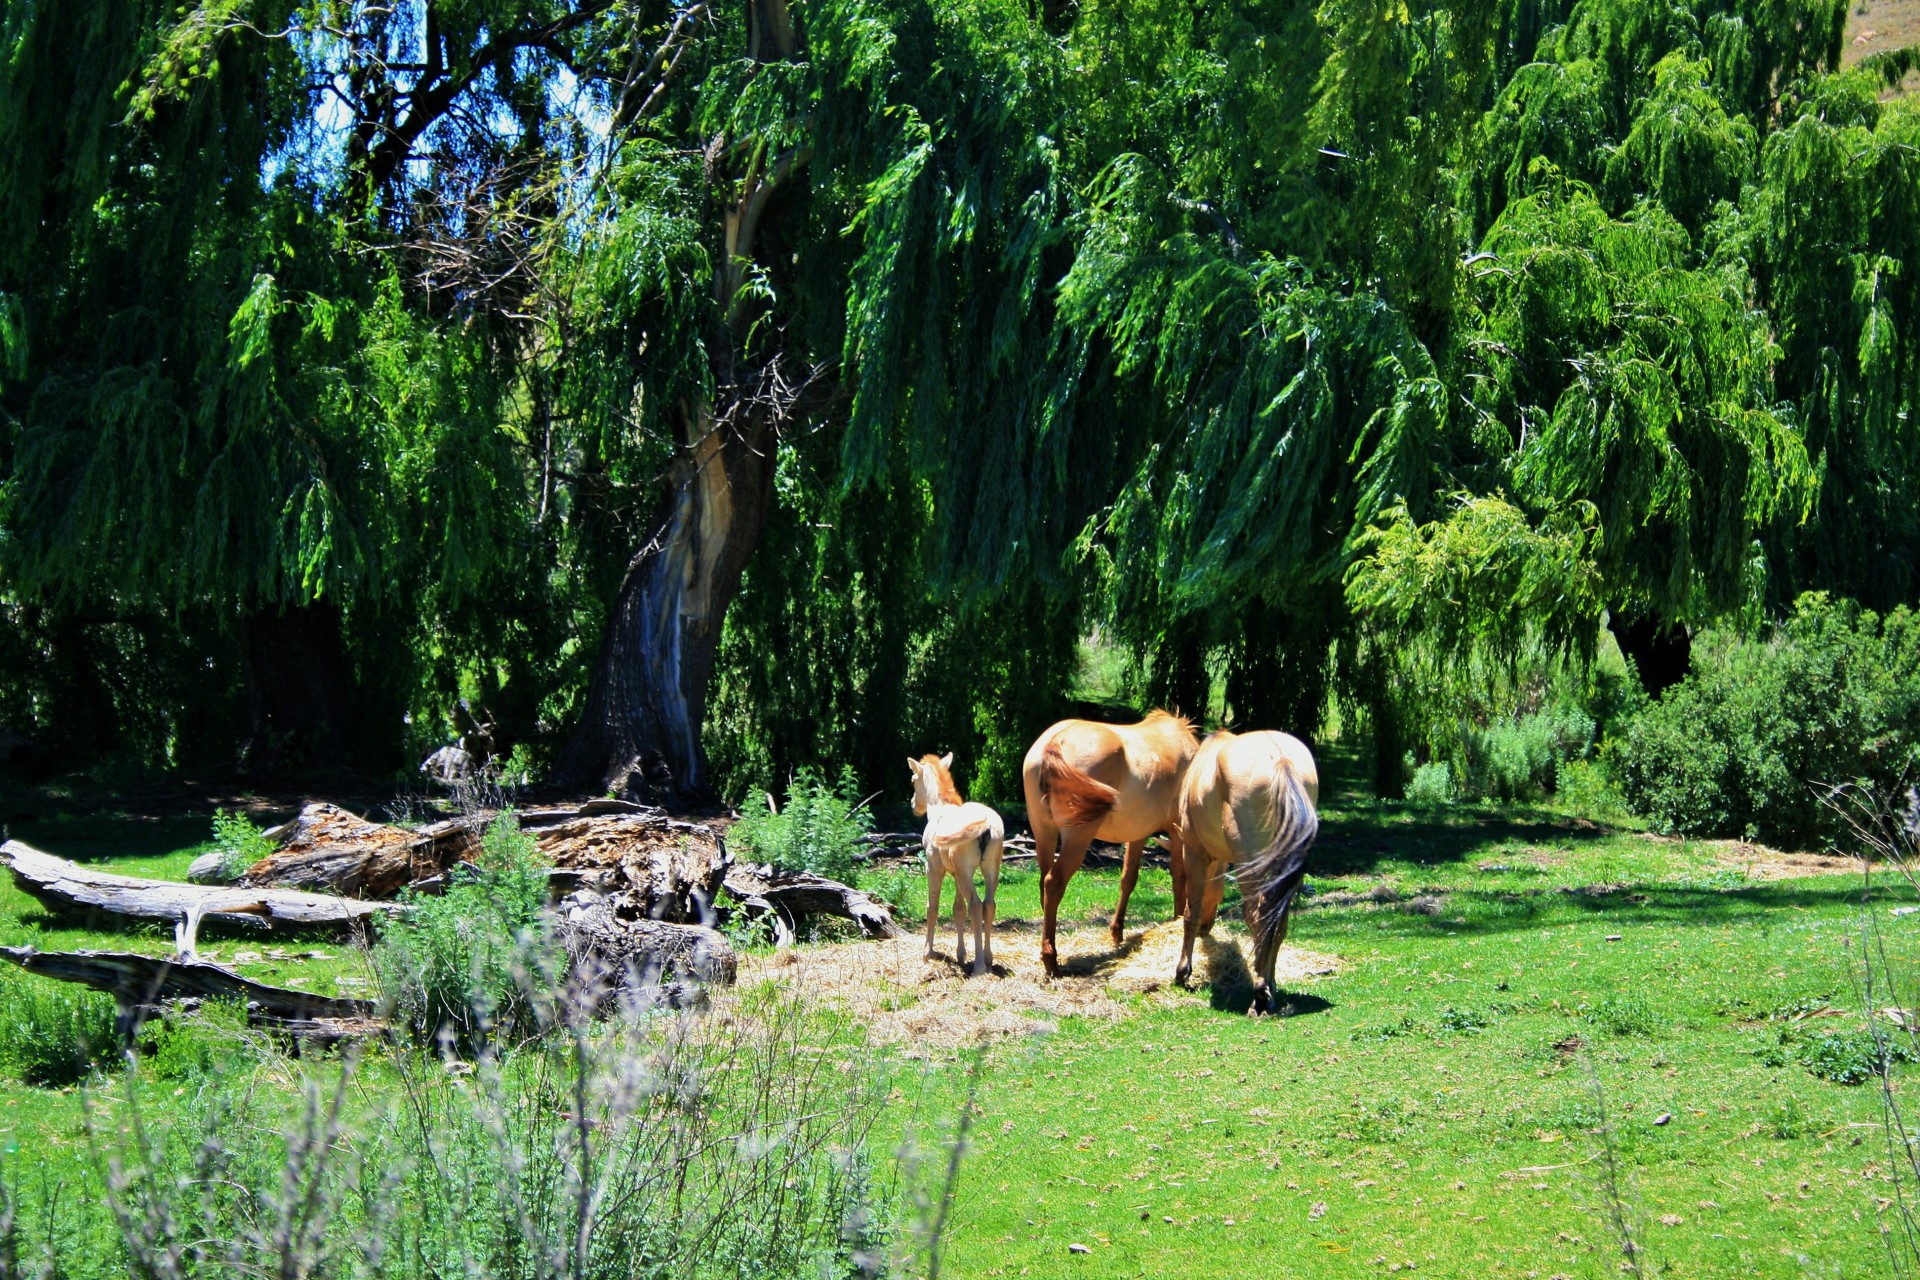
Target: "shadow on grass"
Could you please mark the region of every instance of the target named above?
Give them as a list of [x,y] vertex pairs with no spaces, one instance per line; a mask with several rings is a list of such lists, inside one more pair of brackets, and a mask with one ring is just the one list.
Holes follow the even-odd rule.
[[1381,807],[1342,811],[1325,817],[1312,854],[1312,873],[1326,877],[1371,874],[1385,861],[1432,865],[1463,861],[1496,845],[1515,839],[1562,847],[1605,840],[1623,834],[1626,830],[1578,821],[1532,817],[1520,820],[1496,813],[1426,811]]
[[[1860,883],[1817,885],[1801,882],[1774,882],[1726,890],[1622,885],[1590,886],[1574,889],[1443,891],[1439,909],[1417,910],[1402,902],[1367,906],[1341,902],[1317,908],[1310,898],[1301,907],[1314,915],[1353,912],[1383,933],[1409,937],[1492,935],[1540,926],[1544,923],[1578,923],[1584,918],[1616,927],[1653,924],[1684,928],[1760,923],[1789,910],[1832,912],[1856,909],[1866,898]],[[1898,895],[1875,893],[1871,900],[1890,899]]]

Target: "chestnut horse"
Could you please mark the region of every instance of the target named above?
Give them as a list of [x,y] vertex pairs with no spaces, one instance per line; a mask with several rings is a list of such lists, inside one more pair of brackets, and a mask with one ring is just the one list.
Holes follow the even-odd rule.
[[1091,842],[1095,837],[1126,845],[1119,899],[1109,929],[1116,947],[1123,938],[1127,903],[1136,884],[1146,839],[1159,831],[1167,835],[1176,911],[1184,910],[1186,893],[1177,816],[1181,780],[1199,744],[1187,719],[1156,709],[1136,725],[1118,725],[1082,720],[1062,720],[1039,735],[1024,759],[1024,794],[1041,874],[1044,919],[1041,958],[1049,976],[1057,974],[1056,923],[1066,884],[1080,867]]
[[[956,895],[953,915],[956,932],[956,961],[966,967],[966,933],[970,919],[975,939],[975,974],[992,970],[991,944],[997,884],[1003,852],[1004,826],[999,814],[983,804],[963,801],[951,777],[952,753],[941,758],[930,754],[908,762],[914,781],[914,812],[927,818],[922,844],[927,864],[929,899],[926,923],[927,955],[932,959],[943,877],[950,873],[956,880]],[[985,886],[984,903],[975,893],[974,872],[984,871]]]
[[1272,1011],[1275,1004],[1274,967],[1287,931],[1288,914],[1303,881],[1306,855],[1317,836],[1318,771],[1309,749],[1295,737],[1271,730],[1240,734],[1221,731],[1210,736],[1194,756],[1181,787],[1179,818],[1188,873],[1183,945],[1174,980],[1184,987],[1190,978],[1195,937],[1210,931],[1223,894],[1226,872],[1232,867],[1243,894],[1245,918],[1255,943],[1254,1014]]

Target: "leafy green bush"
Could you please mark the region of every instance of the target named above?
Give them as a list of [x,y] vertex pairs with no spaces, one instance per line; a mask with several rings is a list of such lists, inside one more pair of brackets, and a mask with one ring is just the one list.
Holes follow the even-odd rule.
[[255,863],[275,852],[274,842],[266,837],[262,830],[241,813],[216,809],[213,819],[213,848],[220,853],[223,872],[236,879]]
[[1578,707],[1568,706],[1497,720],[1481,728],[1470,728],[1462,734],[1460,790],[1468,796],[1510,801],[1539,798],[1556,790],[1561,769],[1569,762],[1583,757],[1591,747],[1596,727],[1594,718]]
[[474,865],[454,868],[443,894],[405,896],[413,911],[388,923],[372,954],[382,987],[398,1018],[423,1034],[444,1036],[459,1044],[479,1045],[496,1034],[514,1035],[532,1029],[534,983],[550,956],[543,915],[546,898],[546,873],[537,863],[537,843],[520,830],[514,813],[500,812],[484,833],[480,857]]
[[1813,592],[1798,599],[1792,614],[1765,639],[1748,639],[1729,632],[1707,632],[1694,643],[1693,672],[1660,700],[1641,709],[1608,748],[1608,761],[1630,804],[1662,829],[1704,835],[1756,838],[1801,848],[1837,834],[1838,819],[1820,803],[1813,785],[1869,779],[1890,795],[1905,770],[1920,763],[1920,616],[1903,607],[1884,617]]
[[776,812],[764,790],[751,793],[740,818],[729,831],[729,839],[754,858],[788,869],[812,872],[853,886],[859,873],[858,840],[872,829],[871,814],[857,798],[857,787],[851,770],[843,769],[837,784],[829,783],[821,773],[804,766],[794,776],[786,804]]
[[1435,761],[1416,767],[1406,788],[1405,799],[1410,804],[1433,807],[1451,803],[1454,797],[1451,769],[1446,761]]
[[0,1068],[28,1084],[61,1086],[84,1078],[95,1065],[108,1061],[118,1048],[114,1001],[105,994],[11,970],[0,974]]
[[1659,1018],[1653,1006],[1638,996],[1621,994],[1604,997],[1596,1005],[1589,1007],[1583,1006],[1580,1012],[1588,1023],[1617,1036],[1651,1035],[1658,1028]]
[[1826,1032],[1797,1046],[1796,1058],[1812,1075],[1843,1085],[1856,1085],[1886,1073],[1893,1063],[1914,1061],[1914,1054],[1903,1042],[1891,1039],[1885,1041],[1884,1050],[1869,1030]]

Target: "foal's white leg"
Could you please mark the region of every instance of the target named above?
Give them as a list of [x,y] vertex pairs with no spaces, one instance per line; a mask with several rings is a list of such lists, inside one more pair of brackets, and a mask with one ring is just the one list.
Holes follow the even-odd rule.
[[985,881],[985,892],[983,908],[984,922],[982,961],[982,970],[989,973],[992,968],[991,940],[995,923],[997,883],[999,876],[1003,852],[1003,841],[997,837],[990,843],[982,862],[982,869]]
[[967,963],[966,938],[970,915],[969,906],[971,879],[963,866],[953,867],[955,881],[955,895],[953,913],[953,920],[956,933],[956,962],[964,969]]
[[926,955],[929,960],[936,955],[935,936],[940,906],[941,890],[944,871],[944,860],[938,848],[929,847],[927,851],[928,903],[926,918]]

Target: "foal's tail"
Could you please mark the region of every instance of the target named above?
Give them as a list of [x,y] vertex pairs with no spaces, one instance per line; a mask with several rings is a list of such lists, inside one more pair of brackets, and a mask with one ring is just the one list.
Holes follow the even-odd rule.
[[1112,811],[1118,800],[1118,792],[1067,761],[1055,743],[1050,742],[1044,750],[1039,771],[1039,789],[1055,822],[1064,828],[1097,825]]
[[1257,895],[1260,906],[1259,927],[1262,941],[1284,919],[1303,883],[1307,854],[1317,838],[1319,823],[1316,810],[1289,761],[1283,760],[1276,762],[1271,788],[1276,820],[1276,833],[1271,844],[1237,868],[1236,877],[1247,897]]

